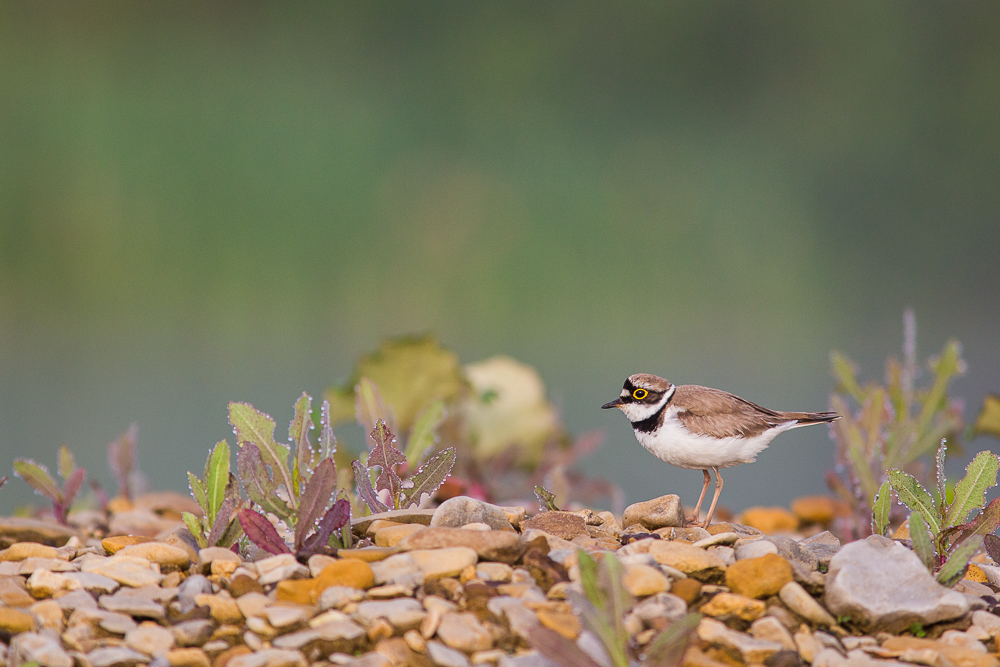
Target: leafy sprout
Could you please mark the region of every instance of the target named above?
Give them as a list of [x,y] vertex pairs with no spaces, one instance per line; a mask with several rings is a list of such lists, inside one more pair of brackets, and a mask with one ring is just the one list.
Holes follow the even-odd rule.
[[182,518],[201,548],[212,546],[231,547],[244,534],[236,515],[240,503],[237,496],[238,490],[238,480],[230,471],[230,449],[228,443],[223,440],[212,449],[206,462],[203,479],[199,478],[189,471],[188,476],[191,493],[203,511],[201,519],[188,512],[182,512]]
[[15,474],[31,485],[37,493],[46,497],[52,502],[53,512],[58,522],[67,525],[67,515],[86,477],[85,469],[77,467],[73,455],[65,445],[59,449],[59,474],[64,483],[60,487],[45,466],[27,458],[16,458],[13,465]]

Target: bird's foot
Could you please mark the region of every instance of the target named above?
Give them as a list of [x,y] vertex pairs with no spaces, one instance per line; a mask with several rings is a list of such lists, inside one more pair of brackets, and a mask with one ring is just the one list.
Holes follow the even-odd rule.
[[685,517],[685,527],[704,527],[701,518],[698,513]]

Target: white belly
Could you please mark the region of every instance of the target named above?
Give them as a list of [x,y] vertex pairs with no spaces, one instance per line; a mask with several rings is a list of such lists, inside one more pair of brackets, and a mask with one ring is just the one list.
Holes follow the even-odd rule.
[[718,439],[703,435],[693,434],[684,429],[677,417],[675,410],[668,409],[661,427],[655,433],[646,433],[636,430],[636,436],[641,445],[661,460],[678,467],[692,469],[728,468],[743,463],[753,462],[758,454],[780,433],[799,424],[793,421],[771,429],[755,437],[729,437]]

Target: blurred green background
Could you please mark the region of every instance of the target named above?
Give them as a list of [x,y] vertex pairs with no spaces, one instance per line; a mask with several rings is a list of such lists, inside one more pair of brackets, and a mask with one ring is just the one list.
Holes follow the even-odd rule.
[[[623,416],[598,410],[634,371],[723,388],[773,408],[825,410],[831,388],[827,354],[836,347],[858,361],[866,378],[881,378],[883,358],[901,347],[903,308],[916,309],[921,359],[939,350],[950,335],[963,341],[970,372],[954,386],[972,420],[985,392],[1000,390],[1000,6],[989,2],[377,3],[340,4],[4,2],[0,9],[0,461],[27,454],[54,468],[57,446],[67,443],[90,472],[113,490],[104,445],[138,420],[140,464],[157,488],[186,489],[185,470],[201,470],[209,446],[227,436],[226,401],[248,400],[285,424],[302,389],[317,397],[386,335],[430,330],[469,363],[502,352],[538,367],[571,432],[607,428],[607,445],[584,466],[621,484],[630,502],[673,491],[692,503],[702,476],[661,464],[637,445]],[[833,464],[833,443],[819,427],[781,436],[753,465],[731,470],[722,502],[731,508],[776,503],[825,489],[821,474]],[[0,494],[0,511],[33,499],[26,483],[14,478]]]

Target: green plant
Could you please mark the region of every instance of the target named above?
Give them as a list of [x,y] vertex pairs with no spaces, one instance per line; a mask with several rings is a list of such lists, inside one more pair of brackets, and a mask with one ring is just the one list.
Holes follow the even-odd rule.
[[[350,546],[350,503],[346,498],[336,499],[336,467],[333,459],[336,443],[329,417],[329,405],[325,401],[321,409],[320,430],[315,447],[309,437],[314,425],[311,413],[311,398],[305,392],[295,403],[295,413],[288,430],[291,446],[276,441],[274,437],[275,422],[270,416],[245,403],[233,402],[229,403],[229,420],[234,429],[238,443],[237,462],[238,478],[249,498],[261,511],[248,508],[240,509],[237,515],[241,527],[250,540],[269,553],[294,553],[299,556],[327,551],[333,545],[340,547]],[[291,538],[291,547],[265,514],[273,514]]]
[[926,631],[922,623],[912,623],[909,629],[910,632],[913,636],[922,638],[926,636]]
[[[570,589],[569,599],[579,614],[585,628],[599,640],[612,667],[630,667],[634,665],[645,667],[675,667],[681,664],[686,647],[701,618],[700,614],[690,613],[673,622],[648,644],[640,661],[636,659],[637,647],[633,646],[625,626],[625,617],[634,601],[622,585],[623,568],[614,553],[605,553],[599,565],[590,555],[581,550],[578,555],[583,594]],[[573,642],[559,634],[542,626],[537,626],[530,631],[529,638],[532,645],[547,658],[561,667],[598,667],[598,663],[585,653]]]
[[195,538],[200,547],[219,546],[228,548],[237,542],[244,533],[236,516],[240,503],[237,496],[238,480],[230,471],[230,447],[224,439],[216,445],[209,454],[205,465],[204,476],[201,480],[189,470],[188,475],[191,493],[203,511],[201,519],[190,513],[184,511],[181,516],[189,530]]
[[30,459],[22,458],[15,459],[13,466],[15,474],[31,485],[37,493],[46,497],[52,502],[53,512],[58,522],[65,525],[68,513],[86,477],[85,469],[77,467],[72,453],[65,445],[59,449],[59,473],[64,482],[61,488],[45,466]]
[[[373,445],[364,465],[359,459],[352,463],[360,496],[368,506],[372,513],[384,512],[393,509],[402,509],[419,504],[424,494],[431,495],[439,488],[449,474],[455,462],[456,452],[454,448],[448,448],[433,455],[413,474],[404,481],[397,471],[397,467],[407,463],[407,458],[395,445],[395,437],[382,419],[377,419],[369,435]],[[373,487],[371,477],[376,467],[379,471]]]
[[860,384],[855,366],[841,353],[833,352],[831,356],[832,375],[837,379],[837,388],[831,399],[831,408],[843,417],[832,425],[836,446],[837,471],[830,471],[826,478],[831,489],[853,509],[853,522],[844,538],[862,537],[871,530],[869,512],[889,469],[903,469],[922,480],[928,468],[925,462],[944,439],[955,446],[963,427],[961,405],[947,396],[948,383],[965,370],[960,344],[949,340],[938,357],[929,360],[930,382],[924,387],[917,387],[918,366],[916,360],[916,324],[912,311],[906,311],[903,362],[891,357],[887,361],[885,383]]
[[[958,582],[966,572],[971,559],[983,545],[986,538],[1000,528],[1000,498],[985,504],[986,491],[996,485],[1000,462],[1000,457],[989,451],[979,452],[967,468],[965,477],[954,486],[954,501],[948,502],[944,472],[945,445],[942,441],[935,458],[937,485],[933,493],[927,491],[912,475],[897,469],[887,471],[888,479],[879,490],[873,509],[873,529],[878,534],[885,534],[888,529],[888,498],[891,490],[895,492],[900,502],[910,509],[909,529],[913,550],[942,585],[951,586]],[[976,509],[978,514],[970,521],[969,514]]]

